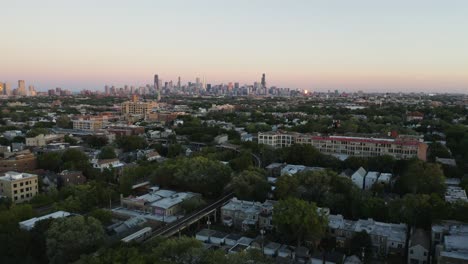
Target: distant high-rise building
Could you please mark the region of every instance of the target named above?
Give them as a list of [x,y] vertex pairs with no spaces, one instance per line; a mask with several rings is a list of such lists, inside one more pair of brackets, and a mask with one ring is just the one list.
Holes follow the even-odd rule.
[[266,88],[266,77],[264,72],[262,75],[261,83],[262,87],[262,88]]
[[0,82],[0,95],[4,95],[4,91],[5,93],[4,88],[4,83]]
[[27,94],[26,91],[25,81],[23,80],[19,80],[18,82],[17,95],[24,96],[28,95]]
[[180,89],[181,87],[181,77],[180,76],[178,77],[177,88]]
[[159,77],[156,73],[156,75],[154,75],[154,88],[155,90],[159,90],[160,88],[160,84]]
[[105,85],[105,95],[109,95],[109,86],[107,85]]
[[8,96],[12,95],[11,94],[11,88],[10,84],[6,82],[4,85],[4,94]]
[[158,74],[154,75],[154,88],[157,95],[157,100],[160,101],[161,97],[161,84],[162,80],[160,80],[158,75],[156,75]]
[[30,85],[29,88],[29,96],[36,96],[36,91],[34,86]]

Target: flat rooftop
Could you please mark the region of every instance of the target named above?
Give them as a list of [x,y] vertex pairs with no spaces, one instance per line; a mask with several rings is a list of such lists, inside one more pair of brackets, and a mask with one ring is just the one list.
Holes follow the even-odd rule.
[[12,171],[10,171],[5,173],[5,176],[0,177],[0,180],[9,181],[13,181],[30,178],[35,177],[37,177],[37,175],[33,174],[16,172]]

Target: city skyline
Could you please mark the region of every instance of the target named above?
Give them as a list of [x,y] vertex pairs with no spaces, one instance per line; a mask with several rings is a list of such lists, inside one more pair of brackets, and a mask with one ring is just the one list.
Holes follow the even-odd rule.
[[139,86],[153,83],[151,77],[157,72],[161,80],[177,82],[180,75],[184,84],[198,77],[206,77],[206,83],[216,84],[234,82],[249,84],[261,81],[261,73],[267,73],[269,86],[295,88],[313,91],[337,90],[350,92],[361,90],[368,92],[468,92],[468,37],[464,28],[467,23],[468,2],[460,1],[441,2],[437,1],[394,1],[387,3],[360,0],[350,3],[342,1],[295,1],[286,5],[281,1],[238,1],[231,3],[212,1],[140,1],[130,4],[123,1],[109,1],[69,3],[50,1],[38,3],[34,1],[8,2],[0,4],[9,27],[2,27],[1,34],[9,39],[3,42],[0,56],[4,62],[0,64],[0,82],[7,82],[15,89],[17,80],[24,80],[41,91],[61,87],[75,91],[82,89],[102,90],[105,84],[121,87],[125,84]]

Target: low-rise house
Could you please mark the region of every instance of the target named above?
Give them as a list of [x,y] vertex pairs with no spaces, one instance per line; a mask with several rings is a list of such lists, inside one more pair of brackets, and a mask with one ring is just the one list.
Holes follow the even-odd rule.
[[210,243],[218,245],[223,245],[225,243],[225,239],[228,235],[227,234],[223,232],[218,231],[213,234],[212,234],[210,239]]
[[424,114],[420,112],[414,111],[416,112],[411,112],[407,114],[406,118],[408,122],[415,121],[420,121],[424,119]]
[[57,177],[57,185],[62,186],[66,187],[66,186],[83,184],[85,183],[87,179],[86,178],[81,171],[75,171],[63,170]]
[[180,215],[183,211],[182,204],[185,200],[192,199],[198,199],[202,196],[200,194],[188,192],[177,192],[169,190],[164,190],[156,188],[155,187],[155,191],[153,191],[144,195],[136,197],[131,196],[125,197],[121,197],[121,206],[126,209],[139,212],[146,213],[156,216],[161,217],[164,222],[165,217],[175,216]]
[[3,136],[7,139],[11,141],[12,139],[16,137],[20,137],[24,136],[22,132],[23,131],[17,130],[10,130],[3,132]]
[[366,174],[365,179],[364,189],[368,190],[369,189],[376,183],[378,178],[379,178],[380,173],[375,171],[370,171]]
[[407,263],[414,264],[429,264],[430,242],[430,237],[428,233],[422,229],[414,229],[410,237],[408,244],[408,258]]
[[56,134],[49,134],[47,135],[41,134],[34,137],[32,137],[26,138],[26,146],[31,147],[41,147],[45,146],[50,143],[54,142],[63,141],[64,137],[64,135]]
[[277,256],[279,257],[286,258],[292,258],[295,251],[295,247],[294,247],[287,245],[282,245],[278,250]]
[[456,221],[445,220],[440,223],[432,225],[431,234],[432,246],[434,250],[434,258],[435,262],[440,264],[457,263],[468,263],[468,224]]
[[93,167],[100,170],[101,172],[105,170],[106,169],[122,169],[124,166],[125,165],[116,158],[113,159],[104,159],[100,160],[96,159],[93,159],[91,163],[92,163]]
[[287,164],[281,163],[272,163],[265,167],[266,171],[267,169],[267,175],[270,177],[277,177],[281,176],[281,172],[282,168]]
[[160,159],[161,159],[161,155],[156,151],[150,151],[152,152],[146,153],[146,159],[149,161],[156,161]]
[[276,203],[276,201],[270,200],[266,200],[261,206],[261,210],[259,216],[259,227],[260,229],[271,230],[273,229],[273,223],[272,219],[273,215],[273,210],[274,206]]
[[244,142],[252,142],[254,138],[254,136],[252,134],[246,133],[242,135],[241,136],[241,141]]
[[326,253],[320,252],[315,252],[310,258],[310,264],[339,264],[343,263],[345,259],[345,255],[341,253],[337,252],[330,252]]
[[364,187],[364,180],[367,173],[365,169],[362,167],[360,167],[357,171],[352,174],[351,179],[352,181],[358,188],[363,189]]
[[221,144],[227,142],[228,140],[228,135],[226,134],[223,134],[219,135],[214,138],[214,142],[217,144]]
[[233,254],[242,252],[248,249],[249,247],[248,245],[240,244],[236,244],[236,245],[229,249],[228,252],[229,254]]
[[157,216],[161,216],[165,217],[170,216],[174,216],[182,213],[183,209],[181,205],[183,201],[195,198],[200,196],[200,194],[193,193],[189,192],[181,192],[173,195],[156,201],[150,204],[153,213]]
[[248,237],[244,237],[246,236],[242,237],[238,240],[238,244],[247,246],[251,246],[250,245],[253,241],[253,239]]
[[221,214],[222,220],[224,225],[228,226],[232,226],[245,231],[251,229],[255,229],[260,226],[261,228],[270,229],[272,228],[272,213],[273,205],[277,202],[268,200],[263,203],[239,200],[237,198],[233,198],[226,204],[221,208]]
[[230,234],[226,237],[225,238],[225,244],[231,246],[235,246],[239,241],[242,237],[241,235],[235,234]]
[[381,173],[378,178],[377,181],[377,183],[383,184],[387,185],[390,184],[393,177],[394,176],[390,173]]
[[302,165],[298,165],[286,164],[281,170],[281,175],[293,175],[299,172],[312,171],[321,171],[325,170],[324,168],[320,167],[310,167]]
[[14,152],[23,151],[26,147],[26,145],[24,143],[20,142],[14,142],[12,143],[11,144],[11,150]]
[[357,233],[364,231],[370,235],[372,243],[374,255],[378,255],[385,256],[391,253],[402,255],[405,249],[407,234],[407,226],[404,224],[397,224],[378,222],[371,219],[366,220],[362,219],[355,221],[344,219],[342,215],[328,215],[329,225],[329,233],[336,238],[336,242],[339,247],[346,247],[352,237]]
[[296,262],[301,263],[305,263],[309,260],[310,256],[310,250],[307,248],[302,246],[298,246],[300,247],[295,248],[295,250],[294,254]]
[[274,242],[269,242],[264,245],[263,252],[266,256],[273,257],[277,255],[279,249],[280,249],[281,246],[282,245]]

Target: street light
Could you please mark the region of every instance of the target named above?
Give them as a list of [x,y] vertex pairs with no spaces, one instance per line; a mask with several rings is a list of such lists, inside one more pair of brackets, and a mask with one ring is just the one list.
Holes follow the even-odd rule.
[[262,242],[261,247],[262,253],[264,256],[264,237],[265,231],[266,230],[262,229],[260,231],[262,241],[261,244]]
[[210,219],[208,218],[207,222],[208,230],[208,242],[211,243],[210,241],[211,235],[210,227],[211,223]]

